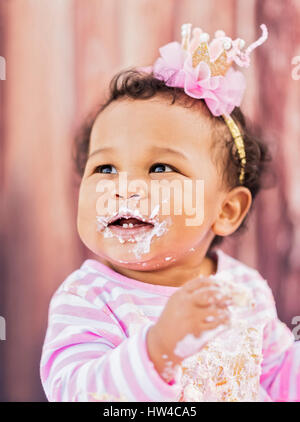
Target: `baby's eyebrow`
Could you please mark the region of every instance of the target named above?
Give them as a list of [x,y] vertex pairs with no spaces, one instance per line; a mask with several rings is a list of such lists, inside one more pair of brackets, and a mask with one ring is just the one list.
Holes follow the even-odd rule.
[[159,147],[153,146],[151,149],[151,150],[159,152],[164,152],[176,155],[182,157],[180,158],[184,158],[185,160],[189,160],[188,159],[184,153],[180,151],[172,149],[173,148],[165,147]]
[[101,152],[108,151],[106,152],[111,151],[112,151],[115,149],[111,147],[102,147],[100,148],[99,148],[92,152],[88,157],[88,159],[97,154]]
[[[159,147],[153,146],[151,149],[151,151],[156,152],[163,152],[173,154],[179,156],[184,159],[187,160],[189,160],[188,159],[185,154],[180,151],[178,151],[168,147]],[[97,154],[101,152],[109,152],[114,151],[114,148],[112,147],[101,147],[92,152],[88,157],[88,159]]]

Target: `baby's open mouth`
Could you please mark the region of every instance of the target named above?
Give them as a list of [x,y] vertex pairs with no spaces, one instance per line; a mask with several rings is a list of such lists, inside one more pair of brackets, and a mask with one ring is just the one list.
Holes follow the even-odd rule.
[[111,217],[105,217],[97,216],[97,220],[100,224],[100,228],[103,233],[104,238],[112,238],[116,237],[122,244],[128,241],[128,242],[137,243],[131,251],[135,253],[136,257],[140,258],[142,253],[148,253],[150,250],[150,244],[154,236],[159,237],[163,235],[168,230],[166,226],[173,223],[167,218],[160,223],[157,217],[159,206],[156,206],[152,211],[150,217],[145,217],[140,214],[139,210],[120,209],[117,215],[115,212]]
[[120,217],[108,224],[108,228],[123,241],[129,240],[132,241],[137,241],[140,236],[144,236],[147,232],[151,232],[154,228],[154,224],[132,217]]
[[148,227],[153,227],[155,226],[151,223],[139,220],[140,219],[134,218],[133,217],[127,218],[121,217],[109,224],[108,225],[109,227],[116,226],[123,227],[121,228],[128,229],[137,228],[141,227],[145,227],[150,226]]

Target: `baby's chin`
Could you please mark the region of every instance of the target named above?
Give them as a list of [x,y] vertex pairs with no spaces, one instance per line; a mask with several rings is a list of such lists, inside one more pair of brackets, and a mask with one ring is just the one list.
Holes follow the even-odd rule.
[[156,271],[176,265],[189,256],[195,256],[197,249],[194,242],[170,242],[166,240],[164,243],[161,238],[153,238],[149,250],[137,250],[137,245],[134,243],[126,242],[121,244],[115,239],[105,239],[105,241],[99,242],[95,248],[89,248],[98,256],[112,265],[126,269],[138,271]]
[[168,267],[173,265],[188,254],[193,254],[195,250],[192,246],[195,245],[195,232],[193,236],[183,236],[182,230],[163,230],[157,233],[153,236],[147,232],[143,235],[130,237],[124,240],[124,237],[117,235],[108,230],[96,232],[84,231],[81,232],[81,239],[90,250],[100,258],[116,266],[133,270],[146,271],[153,271]]
[[169,265],[170,261],[175,258],[170,254],[170,245],[177,244],[173,240],[174,233],[168,229],[164,223],[160,223],[152,228],[142,228],[142,230],[117,229],[113,230],[109,228],[97,232],[97,236],[93,238],[95,248],[91,248],[93,252],[109,261],[113,264],[117,265],[121,265],[129,269],[153,270],[165,265]]
[[114,265],[133,270],[148,271],[152,271],[166,267],[177,261],[178,257],[176,252],[162,249],[159,245],[155,245],[155,241],[150,247],[150,250],[143,248],[140,244],[136,243],[127,242],[118,245],[116,241],[115,244],[108,246],[107,244],[101,248],[95,248],[97,249],[92,251],[101,258],[109,262]]
[[162,257],[151,258],[145,259],[145,258],[135,262],[133,261],[129,261],[112,259],[111,257],[106,257],[106,260],[110,262],[111,264],[119,267],[137,271],[153,271],[165,268],[171,266],[173,261],[175,263],[175,259],[171,262],[167,262],[162,259]]

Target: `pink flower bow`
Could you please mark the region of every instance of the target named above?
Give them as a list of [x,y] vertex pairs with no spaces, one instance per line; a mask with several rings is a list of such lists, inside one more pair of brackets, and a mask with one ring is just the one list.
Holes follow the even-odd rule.
[[153,66],[141,68],[145,71],[152,71],[155,77],[164,81],[167,86],[183,88],[186,94],[194,98],[203,99],[213,115],[218,116],[225,114],[230,114],[236,106],[240,106],[246,85],[244,76],[240,71],[236,71],[230,68],[224,76],[211,76],[211,71],[209,66],[206,62],[201,62],[195,67],[192,66],[192,56],[182,49],[181,45],[177,42],[171,42],[161,47],[159,50],[161,56],[156,61]]

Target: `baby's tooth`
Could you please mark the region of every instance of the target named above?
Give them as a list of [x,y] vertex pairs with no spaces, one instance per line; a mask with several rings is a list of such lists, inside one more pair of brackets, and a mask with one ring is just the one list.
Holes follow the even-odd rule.
[[123,226],[123,228],[128,228],[128,224],[126,223],[124,223]]
[[133,226],[133,224],[131,223],[129,223],[129,227],[132,228]]

